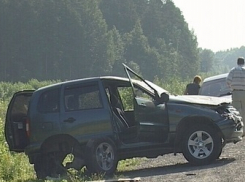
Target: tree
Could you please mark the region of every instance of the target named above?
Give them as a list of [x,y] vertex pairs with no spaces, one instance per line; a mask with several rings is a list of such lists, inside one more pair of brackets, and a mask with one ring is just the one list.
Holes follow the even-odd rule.
[[156,77],[165,78],[172,77],[173,75],[178,76],[184,79],[199,72],[200,62],[198,55],[197,40],[193,32],[190,31],[179,9],[175,7],[171,0],[167,0],[165,4],[160,0],[92,0],[21,0],[0,0],[0,79],[6,81],[26,81],[32,78],[40,80],[57,79],[64,80],[84,77],[105,75],[112,74],[123,74],[121,63],[127,63],[140,72],[147,78],[152,80]]
[[143,31],[141,27],[140,21],[138,20],[135,25],[134,29],[129,33],[124,35],[125,45],[125,52],[124,56],[127,62],[133,62],[140,66],[140,71],[141,71],[143,75],[147,77],[148,79],[153,80],[157,73],[156,71],[157,65],[157,61],[158,55],[157,51],[149,46],[147,37],[144,36]]
[[214,63],[214,54],[211,50],[207,49],[203,49],[205,50],[202,50],[200,54],[201,64],[201,70],[202,72],[206,72],[206,73],[210,71],[211,71],[212,67]]

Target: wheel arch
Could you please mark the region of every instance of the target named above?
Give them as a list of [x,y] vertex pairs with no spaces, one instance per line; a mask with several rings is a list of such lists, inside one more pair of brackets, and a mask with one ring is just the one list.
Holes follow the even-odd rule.
[[86,146],[88,146],[92,144],[95,140],[100,140],[105,139],[103,140],[108,140],[114,144],[116,148],[118,148],[117,143],[113,138],[114,137],[108,136],[102,136],[100,137],[95,137],[91,138],[86,142]]
[[189,128],[194,125],[203,124],[208,124],[206,125],[210,126],[216,130],[220,138],[224,138],[222,133],[220,129],[214,122],[214,121],[207,117],[199,116],[190,116],[181,120],[177,126],[176,130],[175,145],[174,144],[175,150],[175,154],[182,151],[181,146],[181,142],[183,138],[183,136],[187,130]]
[[80,143],[73,137],[67,134],[58,134],[60,135],[55,135],[48,138],[42,143],[41,148],[40,148],[42,153],[47,153],[57,151],[65,151],[72,149],[74,147],[81,147]]

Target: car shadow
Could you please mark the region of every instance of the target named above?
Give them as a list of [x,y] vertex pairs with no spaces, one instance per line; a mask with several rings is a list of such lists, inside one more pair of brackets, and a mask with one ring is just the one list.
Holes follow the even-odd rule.
[[134,170],[119,172],[118,171],[116,175],[130,177],[130,178],[141,177],[147,177],[159,175],[163,175],[176,173],[180,173],[185,172],[187,176],[188,175],[195,175],[195,172],[191,172],[197,170],[214,168],[223,166],[228,164],[236,160],[235,158],[223,158],[217,160],[211,164],[199,166],[194,166],[188,163],[181,163],[165,166],[147,168]]

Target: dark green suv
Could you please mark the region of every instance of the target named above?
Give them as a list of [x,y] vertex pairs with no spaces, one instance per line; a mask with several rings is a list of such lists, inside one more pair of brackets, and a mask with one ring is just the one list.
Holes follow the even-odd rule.
[[[115,172],[119,160],[137,157],[147,157],[151,158],[170,153],[182,153],[189,162],[195,165],[209,164],[219,157],[226,143],[235,143],[241,141],[243,133],[243,122],[236,109],[223,99],[215,97],[199,96],[177,96],[171,95],[165,90],[151,82],[145,80],[124,64],[125,70],[128,78],[115,77],[111,76],[105,77],[87,78],[59,83],[38,89],[34,91],[26,90],[15,93],[9,105],[6,118],[5,133],[7,142],[11,151],[24,152],[29,158],[29,162],[33,164],[38,178],[44,179],[48,176],[54,177],[58,175],[66,173],[69,168],[79,170],[85,166],[89,172],[111,174]],[[67,155],[72,156],[71,161],[66,163]]]

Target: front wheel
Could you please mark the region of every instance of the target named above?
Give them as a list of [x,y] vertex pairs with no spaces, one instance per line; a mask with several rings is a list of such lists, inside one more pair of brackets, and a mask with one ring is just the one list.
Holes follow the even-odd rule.
[[188,161],[192,164],[197,165],[203,165],[208,164],[212,162],[218,158],[222,151],[222,141],[220,137],[215,130],[211,127],[207,125],[195,125],[189,129],[185,134],[185,135],[183,139],[183,154],[187,161]]

